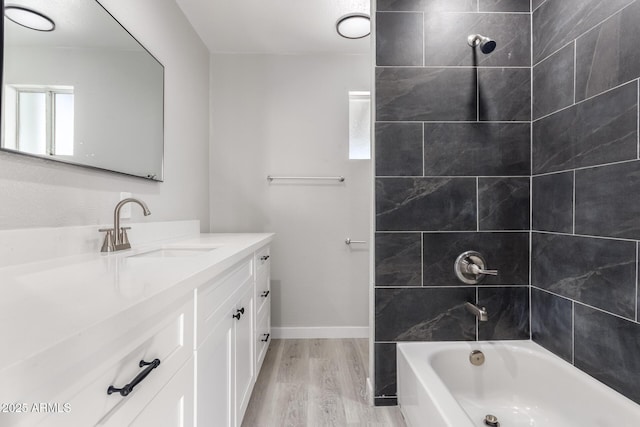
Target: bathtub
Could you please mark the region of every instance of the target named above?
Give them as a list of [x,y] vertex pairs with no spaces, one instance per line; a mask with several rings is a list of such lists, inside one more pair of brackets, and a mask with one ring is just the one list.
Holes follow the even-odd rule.
[[[633,427],[640,426],[640,406],[604,385],[531,341],[509,341],[505,342],[401,343],[397,344],[398,402],[402,413],[409,427],[486,427],[485,416],[491,414],[497,417],[501,427]],[[485,363],[477,367],[470,363],[469,356],[472,350],[481,350],[485,357]]]

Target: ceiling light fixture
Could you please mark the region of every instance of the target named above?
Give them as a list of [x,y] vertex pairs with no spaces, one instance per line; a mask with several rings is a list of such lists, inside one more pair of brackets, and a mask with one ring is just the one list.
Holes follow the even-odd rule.
[[4,10],[5,17],[17,24],[27,28],[39,31],[48,32],[55,30],[55,24],[53,20],[41,13],[21,6],[15,6],[11,5],[5,7]]
[[341,36],[348,39],[358,39],[366,37],[370,34],[370,19],[369,15],[360,13],[352,13],[342,16],[336,23],[336,31]]

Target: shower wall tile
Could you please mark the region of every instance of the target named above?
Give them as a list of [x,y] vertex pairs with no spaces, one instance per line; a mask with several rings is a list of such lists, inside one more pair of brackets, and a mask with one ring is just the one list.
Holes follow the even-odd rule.
[[571,43],[534,67],[533,74],[533,118],[536,119],[573,104],[574,100],[574,43]]
[[530,0],[479,0],[479,12],[530,12]]
[[636,276],[636,242],[563,235],[532,233],[532,285],[554,293],[630,319],[635,320]]
[[477,226],[476,211],[476,184],[474,178],[377,178],[375,199],[376,231],[413,231],[436,230],[476,230]]
[[440,12],[473,12],[477,11],[478,4],[478,0],[377,0],[377,11],[417,11]]
[[565,233],[573,233],[573,199],[574,177],[573,171],[548,175],[532,177],[532,229],[540,231],[549,231]]
[[475,323],[475,317],[469,314],[464,307],[465,302],[475,302],[475,287],[462,287],[440,289],[414,288],[394,289],[376,288],[375,293],[375,341],[437,341],[476,340]]
[[[424,58],[426,66],[521,66],[526,67],[530,66],[530,18],[528,14],[472,13],[425,13],[424,18]],[[485,55],[478,48],[474,49],[467,44],[466,37],[471,34],[481,34],[496,40],[497,47],[491,54]]]
[[530,125],[526,123],[424,123],[424,173],[428,176],[509,176],[517,175],[530,176]]
[[423,233],[423,286],[465,286],[455,275],[453,267],[455,261],[459,255],[466,251],[473,250],[482,254],[487,262],[489,269],[496,269],[500,272],[498,276],[486,276],[480,285],[527,285],[529,281],[529,232],[490,232],[470,233]]
[[479,178],[478,183],[479,230],[530,230],[530,178]]
[[375,396],[395,396],[397,392],[396,343],[376,343],[375,346],[374,358],[375,374]]
[[422,159],[423,143],[423,133],[422,124],[418,123],[375,123],[375,150],[376,154],[375,159],[376,176],[422,176],[423,172],[423,163]]
[[478,340],[525,340],[530,338],[529,315],[529,287],[522,287],[480,287],[478,290],[478,306],[486,308],[489,316],[488,322],[478,322]]
[[638,383],[640,372],[640,324],[628,321],[576,303],[575,310],[575,366],[636,402],[640,404],[640,390]]
[[534,11],[539,7],[545,2],[548,0],[533,0],[531,1],[532,5],[532,10]]
[[637,159],[637,82],[631,83],[588,100],[537,121],[533,123],[533,173],[543,173],[633,159]]
[[531,75],[530,68],[478,68],[478,99],[479,119],[485,121],[531,121]]
[[548,0],[533,12],[533,50],[534,64],[540,61],[583,33],[633,2],[634,0]]
[[638,41],[640,37],[640,2],[636,1],[630,6],[579,38],[577,42],[577,54],[576,99],[581,100],[598,94],[636,78],[640,77],[640,49],[638,49]]
[[453,121],[476,120],[477,114],[476,69],[470,68],[376,68],[376,120],[381,121]]
[[575,206],[575,228],[577,234],[617,237],[621,238],[640,239],[640,161],[624,163],[604,166],[576,171]]
[[422,286],[422,238],[421,233],[375,233],[375,286]]
[[562,358],[571,363],[573,359],[573,303],[569,300],[540,290],[532,286],[531,293],[531,337],[533,341]]
[[422,41],[423,31],[423,14],[403,12],[399,13],[381,12],[376,14],[376,64],[380,66],[396,65],[413,66],[419,66],[423,65],[423,45]]

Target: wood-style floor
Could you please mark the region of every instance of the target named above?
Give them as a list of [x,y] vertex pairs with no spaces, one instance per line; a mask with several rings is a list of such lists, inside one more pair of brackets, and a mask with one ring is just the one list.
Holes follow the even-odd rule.
[[366,383],[368,363],[368,343],[366,339],[313,339],[309,340],[272,340],[242,424],[243,427],[337,427],[360,426],[383,427],[406,427],[397,407],[375,407],[368,404]]

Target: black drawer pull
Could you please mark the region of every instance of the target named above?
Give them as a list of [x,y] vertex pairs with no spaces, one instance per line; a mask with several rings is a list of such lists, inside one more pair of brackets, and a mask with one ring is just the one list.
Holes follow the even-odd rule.
[[261,295],[261,297],[265,297],[265,298],[269,295],[270,291],[268,290],[264,292]]
[[232,317],[238,319],[236,320],[240,320],[240,319],[242,315],[242,314],[238,312],[239,313],[237,313],[233,315],[232,316]]
[[267,334],[263,334],[263,335],[265,338],[260,341],[264,342],[267,342],[269,339],[270,335],[268,332]]
[[243,306],[242,308],[237,310],[238,313],[243,314],[244,314],[245,310]]
[[271,257],[268,255],[264,255],[266,256],[262,256],[260,259],[260,260],[265,261],[269,259]]
[[107,391],[107,394],[110,395],[114,393],[119,392],[121,396],[125,397],[129,395],[137,385],[147,377],[151,371],[159,366],[161,362],[159,359],[155,359],[151,362],[146,362],[142,359],[139,363],[139,367],[147,366],[144,370],[137,375],[131,382],[120,389],[116,388],[112,385],[110,385]]

